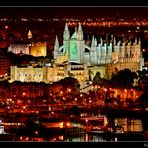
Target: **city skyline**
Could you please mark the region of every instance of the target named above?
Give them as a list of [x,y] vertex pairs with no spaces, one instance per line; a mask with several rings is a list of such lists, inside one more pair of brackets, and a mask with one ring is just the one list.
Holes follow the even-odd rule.
[[[148,7],[117,6],[50,6],[10,6],[4,7],[0,6],[0,113],[0,141],[43,141],[54,142],[58,141],[67,142],[103,142],[111,141],[117,143],[117,141],[144,141],[148,140],[148,98],[148,21]],[[53,4],[59,0],[54,0]]]

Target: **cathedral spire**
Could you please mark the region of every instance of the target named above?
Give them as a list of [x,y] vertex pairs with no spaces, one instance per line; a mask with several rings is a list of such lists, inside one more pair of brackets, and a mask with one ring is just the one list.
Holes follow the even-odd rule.
[[64,32],[63,36],[64,40],[69,40],[70,36],[70,34],[67,23],[66,22]]
[[67,23],[66,22],[64,31],[69,31]]
[[71,37],[71,38],[75,39],[73,38],[77,39],[77,27],[75,27],[75,31]]
[[103,41],[101,36],[100,40],[100,44],[103,45]]
[[113,33],[112,35],[111,33],[111,38],[110,43],[113,43],[114,37]]
[[79,23],[78,30],[78,31],[82,31],[81,23]]
[[95,42],[95,46],[97,46],[97,39],[95,37],[95,41],[93,42]]
[[95,45],[95,39],[93,34],[92,38],[91,47],[94,47]]
[[91,47],[97,47],[97,39],[93,36],[92,38]]
[[78,30],[78,40],[83,40],[83,32],[82,28],[81,23],[79,23]]
[[113,42],[115,43],[113,43],[115,47],[116,43],[116,39],[115,36]]
[[56,35],[54,47],[54,59],[57,59],[59,49],[59,45],[58,36]]
[[55,42],[55,46],[59,48],[59,44],[58,37],[56,34]]

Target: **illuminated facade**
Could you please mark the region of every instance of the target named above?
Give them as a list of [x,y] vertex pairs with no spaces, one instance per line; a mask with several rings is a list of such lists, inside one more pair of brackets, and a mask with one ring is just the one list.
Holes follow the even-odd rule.
[[52,66],[11,66],[11,82],[15,81],[28,82],[41,82],[50,83],[58,81],[66,77],[70,76],[74,77],[80,81],[80,82],[84,82],[87,78],[87,71],[86,66],[80,65],[82,64],[70,63],[64,63],[66,64],[61,64],[57,65],[53,64]]
[[28,54],[29,56],[29,48],[30,44],[10,44],[8,48],[8,52],[13,52],[15,54]]
[[41,56],[45,56],[43,57],[47,56],[47,43],[45,42],[38,42],[36,43],[32,43],[30,47],[30,53],[28,54],[35,56],[36,57]]
[[24,54],[31,55],[36,57],[41,56],[45,56],[43,57],[47,56],[47,46],[46,42],[36,42],[38,43],[24,44],[10,44],[10,46],[8,48],[8,52],[13,52],[15,54]]
[[15,81],[28,82],[44,82],[49,83],[55,81],[57,81],[53,79],[56,78],[56,69],[52,68],[53,67],[39,66],[20,66],[22,67],[15,66],[11,66],[11,82]]
[[[100,41],[93,36],[91,44],[89,47],[85,42],[82,28],[80,22],[77,30],[77,27],[71,37],[70,32],[66,22],[63,36],[63,45],[61,46],[59,45],[58,36],[56,36],[55,41],[53,55],[53,59],[50,67],[48,66],[37,67],[31,66],[26,66],[25,68],[21,67],[13,66],[11,68],[11,81],[16,81],[14,80],[27,82],[31,81],[32,82],[42,82],[51,83],[59,80],[69,76],[73,77],[79,80],[81,85],[85,86],[90,77],[88,76],[91,75],[91,81],[97,72],[100,72],[100,76],[104,78],[110,78],[115,69],[121,70],[122,69],[128,68],[133,71],[141,70],[144,63],[143,61],[141,49],[141,41],[136,39],[134,42],[122,41],[116,42],[116,39],[112,37],[109,41],[100,39]],[[33,44],[29,47],[29,54],[36,56],[46,56],[46,43],[37,42],[39,43]]]
[[79,22],[78,31],[75,27],[75,31],[71,37],[70,36],[70,31],[69,31],[67,23],[66,23],[63,35],[63,45],[59,47],[58,37],[56,36],[55,44],[54,49],[54,58],[57,64],[61,64],[66,61],[78,63],[84,65],[82,64],[87,64],[87,66],[92,67],[92,71],[93,70],[95,65],[96,69],[102,73],[99,69],[100,65],[104,65],[104,68],[106,72],[105,74],[100,74],[103,76],[108,75],[106,76],[111,77],[112,73],[116,67],[119,71],[120,70],[127,68],[131,70],[132,71],[142,70],[142,66],[144,66],[144,59],[142,58],[141,45],[141,41],[136,39],[135,40],[134,42],[128,41],[116,41],[115,37],[110,39],[110,41],[106,40],[105,41],[101,38],[99,42],[93,35],[92,39],[91,46],[89,46],[85,44],[85,40],[83,38],[83,31],[80,23]]

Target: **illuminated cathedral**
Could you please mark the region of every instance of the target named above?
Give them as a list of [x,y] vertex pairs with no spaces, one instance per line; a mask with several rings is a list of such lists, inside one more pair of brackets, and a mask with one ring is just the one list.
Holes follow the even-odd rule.
[[78,28],[79,29],[75,28],[75,31],[71,37],[70,36],[70,31],[69,31],[67,23],[66,22],[63,37],[63,45],[59,47],[58,37],[56,36],[54,51],[54,58],[57,64],[61,64],[66,61],[71,62],[73,62],[81,64],[87,64],[88,69],[94,69],[94,66],[98,69],[103,66],[105,68],[105,72],[104,74],[109,76],[110,78],[115,67],[119,70],[126,68],[130,69],[132,71],[142,70],[142,66],[144,65],[144,60],[142,56],[141,47],[141,41],[136,38],[134,42],[128,41],[116,41],[115,37],[112,36],[111,40],[110,41],[102,40],[102,37],[98,42],[98,39],[93,36],[92,39],[91,44],[90,46],[86,45],[82,28],[80,22]]
[[[109,41],[103,40],[101,37],[99,40],[94,36],[92,36],[92,40],[90,45],[87,45],[84,39],[84,35],[80,22],[77,29],[76,27],[74,33],[70,37],[70,31],[66,22],[63,34],[63,44],[61,47],[58,40],[58,36],[56,36],[55,41],[52,62],[48,66],[44,65],[37,67],[31,65],[26,67],[11,66],[11,81],[15,81],[15,80],[19,81],[32,82],[42,82],[51,83],[57,81],[66,77],[71,76],[75,78],[79,81],[81,85],[85,86],[86,82],[95,76],[96,72],[100,72],[102,78],[111,78],[112,74],[115,70],[121,70],[127,68],[133,71],[141,70],[144,64],[144,60],[142,56],[141,47],[141,40],[136,38],[133,42],[129,41],[117,41],[113,35]],[[91,75],[90,73],[91,70]]]

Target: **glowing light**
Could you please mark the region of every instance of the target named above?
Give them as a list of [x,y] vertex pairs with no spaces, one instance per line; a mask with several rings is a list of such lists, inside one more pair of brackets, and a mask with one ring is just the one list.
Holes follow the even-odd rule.
[[60,128],[63,128],[64,123],[62,122],[60,122],[59,125]]
[[24,137],[20,137],[20,140],[24,139],[22,138]]
[[6,29],[10,28],[6,25],[5,28]]
[[59,140],[64,140],[64,136],[62,135],[60,135],[59,138]]
[[91,101],[93,100],[89,100],[89,103],[93,102]]
[[49,111],[51,111],[51,107],[49,107]]
[[24,92],[21,94],[24,96],[27,94]]
[[67,89],[69,93],[70,91],[71,93],[71,89]]
[[85,136],[85,140],[87,143],[89,139],[88,138],[88,134],[86,134]]
[[70,125],[69,121],[66,125],[69,127]]
[[142,49],[143,52],[145,52],[145,49]]
[[115,141],[117,141],[117,138],[115,136]]
[[35,134],[38,134],[38,131],[35,131]]
[[107,88],[104,88],[104,91],[107,92]]

